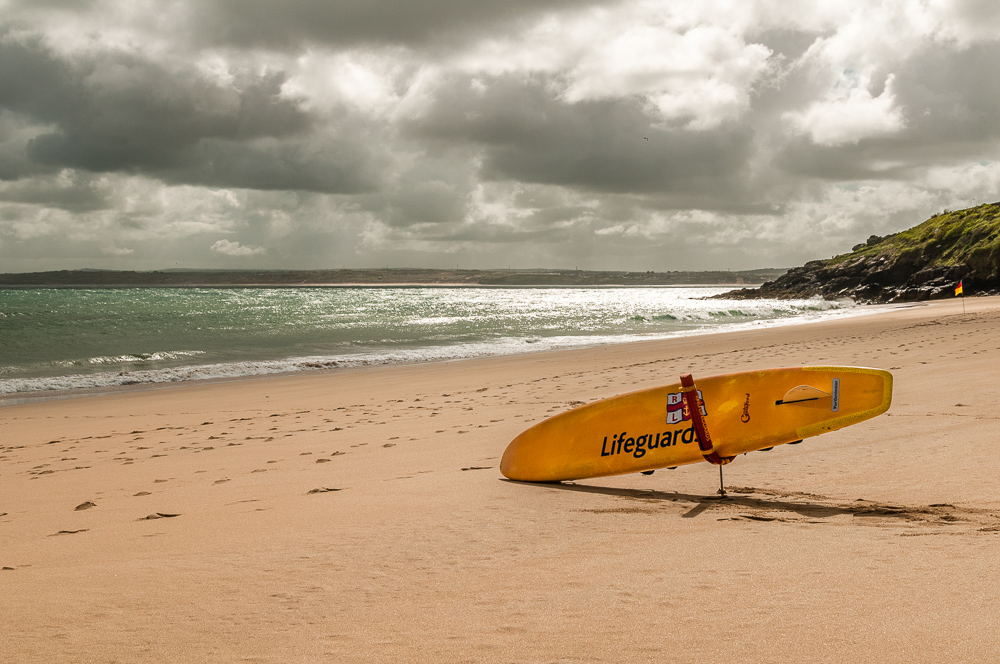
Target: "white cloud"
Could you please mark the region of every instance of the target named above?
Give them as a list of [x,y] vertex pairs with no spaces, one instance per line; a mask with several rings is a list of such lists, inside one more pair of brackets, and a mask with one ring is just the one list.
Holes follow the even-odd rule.
[[804,111],[786,112],[782,117],[800,133],[807,134],[816,145],[833,146],[851,143],[855,144],[863,139],[896,133],[905,127],[904,113],[896,104],[892,88],[893,76],[889,75],[882,93],[874,98],[865,86],[853,85],[843,94],[838,90],[834,90],[834,98],[814,102]]
[[236,257],[244,257],[257,255],[265,253],[266,249],[262,247],[258,247],[241,245],[239,242],[232,242],[225,239],[220,239],[211,246],[211,250],[216,253],[222,255]]
[[985,161],[953,165],[943,165],[929,169],[924,182],[929,189],[951,197],[943,206],[955,209],[983,203],[996,201],[1000,195],[1000,161]]
[[401,49],[388,49],[383,52],[357,51],[332,52],[324,50],[313,49],[299,57],[294,64],[294,75],[283,85],[282,92],[288,97],[306,99],[306,107],[315,112],[323,113],[343,107],[351,108],[367,114],[385,115],[393,110],[401,100],[395,89],[395,81],[406,73],[407,54]]
[[771,51],[761,44],[748,42],[744,32],[753,25],[753,13],[742,10],[743,3],[716,2],[690,3],[632,2],[610,8],[601,6],[581,11],[551,14],[542,21],[517,34],[483,41],[455,59],[458,67],[467,73],[488,75],[550,73],[562,82],[559,96],[571,103],[635,96],[645,98],[660,119],[696,130],[710,129],[739,118],[749,107],[754,88],[772,72]]
[[599,41],[564,75],[569,83],[562,96],[569,102],[640,95],[648,98],[664,120],[682,120],[690,129],[710,129],[737,118],[748,108],[753,87],[769,70],[770,50],[759,44],[748,44],[737,34],[720,26],[699,26],[682,33],[664,27],[632,26],[621,33]]

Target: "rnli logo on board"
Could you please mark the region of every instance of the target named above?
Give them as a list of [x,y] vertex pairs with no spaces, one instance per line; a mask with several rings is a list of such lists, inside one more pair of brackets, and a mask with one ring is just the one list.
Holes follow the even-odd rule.
[[[683,397],[683,393],[667,394],[667,424],[675,424],[691,420],[691,413],[689,408]],[[697,394],[699,407],[702,415],[707,416],[701,390],[697,390]]]
[[[600,443],[600,457],[606,457],[620,455],[629,455],[637,459],[643,457],[648,452],[681,444],[690,444],[696,441],[695,430],[690,422],[685,427],[682,423],[691,421],[691,413],[683,398],[682,393],[667,394],[667,430],[646,432],[637,435],[631,434],[627,431],[604,436]],[[703,416],[707,414],[701,391],[697,391],[698,405]],[[655,425],[657,430],[661,427]]]

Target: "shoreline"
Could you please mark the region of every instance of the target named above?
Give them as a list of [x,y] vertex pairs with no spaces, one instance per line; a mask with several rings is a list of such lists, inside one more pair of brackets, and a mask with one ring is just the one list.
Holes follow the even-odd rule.
[[[623,335],[616,341],[607,341],[605,336],[596,337],[594,342],[537,350],[526,349],[520,352],[449,356],[422,360],[380,361],[375,360],[352,365],[350,356],[335,361],[346,362],[343,366],[300,369],[291,368],[281,371],[250,373],[239,375],[157,381],[151,380],[130,383],[87,386],[58,389],[40,389],[15,392],[0,392],[0,408],[18,404],[96,396],[191,384],[209,384],[292,375],[303,375],[365,370],[378,367],[434,364],[444,362],[458,362],[495,357],[537,356],[543,354],[610,346],[659,342],[670,339],[732,333],[820,323],[827,320],[875,315],[896,309],[922,306],[926,303],[898,303],[889,305],[853,305],[849,308],[836,309],[790,317],[726,324],[723,330],[709,326],[665,333],[661,336],[647,335]],[[237,363],[201,364],[182,365],[166,369],[140,369],[135,371],[173,371],[230,366]],[[32,377],[22,380],[32,380],[50,378],[80,378],[110,374],[122,375],[121,372],[94,372],[83,374],[67,374],[57,377]],[[324,360],[308,357],[289,357],[284,359],[257,362],[313,363]]]
[[[949,301],[809,324],[502,357],[188,384],[0,408],[0,565],[9,615],[0,659],[25,663],[111,661],[285,662],[393,662],[420,659],[448,662],[626,661],[773,662],[993,661],[1000,645],[993,608],[1000,602],[1000,579],[993,571],[1000,530],[995,369],[1000,363],[1000,297]],[[729,500],[713,500],[720,472],[708,464],[553,485],[510,482],[499,475],[499,459],[509,441],[530,425],[576,405],[677,380],[681,372],[700,377],[774,366],[858,365],[890,369],[895,381],[893,403],[886,415],[805,441],[739,457],[724,468]],[[704,629],[705,606],[729,636]]]

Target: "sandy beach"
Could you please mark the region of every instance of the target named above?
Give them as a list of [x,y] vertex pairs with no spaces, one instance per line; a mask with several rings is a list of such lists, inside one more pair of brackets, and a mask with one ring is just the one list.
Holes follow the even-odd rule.
[[[0,661],[21,662],[993,662],[1000,656],[1000,413],[1000,298],[967,298],[908,307],[877,314],[817,323],[530,355],[183,385],[0,407],[0,593],[4,619]],[[893,371],[895,398],[887,415],[803,443],[740,457],[724,469],[730,500],[713,500],[719,472],[709,464],[558,485],[507,482],[497,470],[508,441],[532,423],[578,404],[675,381],[681,372],[706,375],[770,367],[827,364],[869,366]]]

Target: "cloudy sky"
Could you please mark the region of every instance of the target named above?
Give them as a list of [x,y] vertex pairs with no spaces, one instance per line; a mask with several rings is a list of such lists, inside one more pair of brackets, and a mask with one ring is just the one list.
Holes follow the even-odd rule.
[[648,270],[777,268],[839,253],[870,236],[908,228],[936,212],[1000,199],[1000,4],[993,0],[641,0],[579,2],[572,0],[0,0],[0,272],[93,267],[147,269],[178,267],[313,268],[396,266],[485,268],[510,266]]

